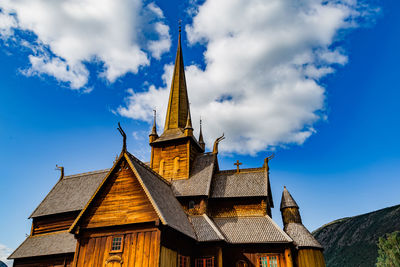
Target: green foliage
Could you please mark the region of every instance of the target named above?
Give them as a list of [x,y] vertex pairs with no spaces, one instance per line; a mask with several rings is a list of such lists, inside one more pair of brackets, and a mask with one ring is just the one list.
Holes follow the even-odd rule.
[[378,251],[378,256],[376,264],[377,267],[396,267],[400,266],[400,231],[396,231],[383,237],[380,237],[378,242],[377,245],[379,250]]

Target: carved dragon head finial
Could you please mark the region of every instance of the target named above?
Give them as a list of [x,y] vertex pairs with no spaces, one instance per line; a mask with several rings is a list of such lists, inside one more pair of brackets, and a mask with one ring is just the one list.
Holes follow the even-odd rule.
[[117,128],[122,136],[123,138],[123,144],[122,151],[125,152],[126,150],[126,135],[119,122],[118,123],[118,128]]
[[213,150],[213,154],[218,154],[218,145],[221,141],[225,139],[224,134],[223,132],[223,135],[217,138],[214,143]]
[[63,179],[64,175],[64,167],[62,166],[58,166],[56,163],[56,169],[60,170],[61,174],[59,180]]

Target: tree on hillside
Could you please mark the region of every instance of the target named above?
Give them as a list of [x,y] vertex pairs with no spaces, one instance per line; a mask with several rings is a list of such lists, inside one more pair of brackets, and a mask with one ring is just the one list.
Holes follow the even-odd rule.
[[383,237],[380,237],[378,242],[377,245],[379,250],[378,251],[378,256],[376,264],[377,267],[396,267],[400,266],[400,231],[396,231]]

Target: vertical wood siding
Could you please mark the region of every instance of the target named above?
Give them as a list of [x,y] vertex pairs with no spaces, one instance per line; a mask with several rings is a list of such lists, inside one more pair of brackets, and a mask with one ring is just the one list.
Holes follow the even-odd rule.
[[[188,144],[191,142],[187,140],[179,143],[171,144],[166,144],[161,147],[152,147],[152,154],[151,165],[154,171],[158,173],[160,172],[160,161],[164,160],[163,172],[162,176],[167,179],[187,179],[189,176],[189,165],[190,157],[189,153]],[[174,162],[176,157],[179,157],[179,167],[177,171],[178,172],[174,172],[174,167],[176,170],[176,165]]]
[[321,250],[313,249],[300,249],[298,252],[297,259],[297,263],[298,267],[326,267],[325,262],[322,251]]
[[160,263],[160,267],[177,267],[177,252],[171,249],[170,249],[163,246],[161,248]]
[[123,245],[122,252],[115,253],[111,252],[111,246],[113,235],[101,236],[94,236],[80,239],[80,242],[76,259],[76,267],[95,267],[99,266],[112,267],[121,266],[144,267],[159,267],[159,259],[160,243],[159,232],[156,230],[149,230],[147,231],[139,231],[130,233],[118,234],[118,236],[123,236]]

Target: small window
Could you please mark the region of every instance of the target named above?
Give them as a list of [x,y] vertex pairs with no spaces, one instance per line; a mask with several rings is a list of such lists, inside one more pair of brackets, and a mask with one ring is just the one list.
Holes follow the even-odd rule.
[[214,257],[206,257],[202,258],[197,258],[195,261],[195,267],[214,267]]
[[179,255],[178,256],[178,267],[190,267],[190,258],[189,256]]
[[194,209],[195,207],[195,202],[193,201],[189,201],[189,209]]
[[262,255],[264,256],[260,256],[258,260],[259,260],[259,267],[279,267],[278,256],[276,255]]
[[163,158],[160,162],[159,169],[159,173],[162,177],[164,174],[165,162]]
[[122,252],[123,244],[123,236],[116,236],[112,238],[111,251],[109,252]]

